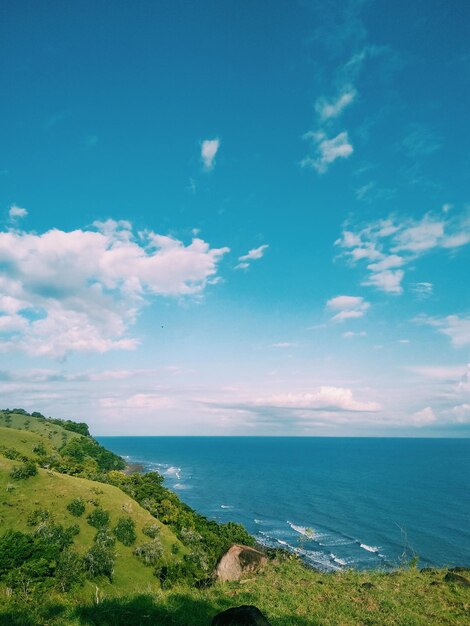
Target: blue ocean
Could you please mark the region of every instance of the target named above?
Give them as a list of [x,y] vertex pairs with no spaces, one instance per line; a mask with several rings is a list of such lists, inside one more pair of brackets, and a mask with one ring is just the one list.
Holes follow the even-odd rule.
[[143,464],[146,469],[155,469],[164,475],[166,485],[197,511],[221,522],[235,521],[241,523],[264,545],[284,548],[294,551],[314,567],[328,572],[348,568],[372,568],[391,569],[417,556],[420,566],[441,566],[470,565],[470,439],[285,438],[241,437],[100,437],[99,442],[128,460]]

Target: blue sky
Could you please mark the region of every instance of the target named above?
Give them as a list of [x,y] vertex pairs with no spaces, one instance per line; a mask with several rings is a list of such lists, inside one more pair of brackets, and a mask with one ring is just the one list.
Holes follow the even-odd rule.
[[464,436],[470,435],[470,304],[469,300],[470,236],[470,127],[467,120],[470,97],[470,5],[463,0],[382,3],[371,0],[292,2],[119,2],[42,3],[18,1],[3,10],[0,31],[3,96],[0,102],[0,406],[20,406],[50,415],[87,420],[96,434]]

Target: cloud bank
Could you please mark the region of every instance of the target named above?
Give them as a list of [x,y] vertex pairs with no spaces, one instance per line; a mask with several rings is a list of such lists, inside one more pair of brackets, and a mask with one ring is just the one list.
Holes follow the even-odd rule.
[[187,245],[177,239],[148,231],[135,233],[128,221],[109,220],[95,223],[91,229],[66,232],[56,229],[40,234],[11,230],[0,233],[0,351],[20,350],[32,356],[64,357],[70,352],[105,352],[112,349],[134,349],[138,342],[127,333],[148,298],[154,296],[176,297],[200,294],[208,284],[215,282],[219,262],[229,248],[212,248],[203,239],[195,238]]

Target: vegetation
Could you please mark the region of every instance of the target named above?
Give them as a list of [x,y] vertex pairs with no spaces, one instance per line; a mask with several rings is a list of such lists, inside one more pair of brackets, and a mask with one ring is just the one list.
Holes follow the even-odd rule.
[[56,420],[22,410],[0,412],[0,618],[0,625],[25,626],[141,625],[206,626],[217,612],[241,604],[256,604],[275,626],[384,625],[411,626],[469,624],[470,587],[444,570],[419,571],[414,564],[392,573],[347,571],[325,575],[305,567],[299,560],[282,552],[271,551],[269,564],[261,574],[238,582],[212,584],[211,576],[218,558],[233,542],[254,545],[254,540],[240,524],[218,524],[193,511],[166,488],[159,473],[125,474],[123,460],[103,448],[90,435],[85,423],[74,426],[68,420]]

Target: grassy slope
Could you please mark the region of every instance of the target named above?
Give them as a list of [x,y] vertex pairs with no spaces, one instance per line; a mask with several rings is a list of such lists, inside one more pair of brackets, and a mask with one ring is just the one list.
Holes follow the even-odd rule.
[[[130,515],[136,524],[137,546],[150,541],[142,532],[142,528],[149,523],[158,523],[161,529],[160,538],[165,551],[164,558],[167,563],[173,562],[187,551],[168,527],[160,523],[137,503],[119,489],[112,486],[41,469],[38,475],[25,480],[15,481],[10,478],[9,472],[18,462],[7,459],[0,454],[0,527],[2,531],[13,529],[24,531],[31,531],[27,524],[28,515],[37,508],[47,508],[51,513],[55,521],[66,526],[76,523],[80,525],[80,533],[75,539],[75,548],[83,554],[92,544],[96,530],[87,523],[86,516],[99,504],[110,513],[110,523],[112,528],[121,516]],[[114,580],[112,585],[104,579],[99,581],[99,587],[108,595],[115,595],[146,590],[153,590],[158,584],[152,573],[152,569],[145,566],[132,554],[134,547],[126,547],[117,541],[116,546],[117,555]],[[28,456],[32,456],[32,446],[42,441],[47,448],[51,445],[48,439],[36,433],[0,427],[0,444],[13,448]],[[66,507],[69,502],[76,497],[82,497],[86,503],[86,510],[83,516],[78,518],[70,514]],[[170,550],[173,544],[178,544],[179,554],[174,556]],[[7,485],[14,485],[13,491],[7,490]],[[96,587],[89,583],[87,588]]]
[[[60,426],[28,416],[20,414],[10,414],[10,428],[13,430],[21,430],[23,435],[27,435],[28,432],[36,434],[41,437],[41,441],[47,446],[49,444],[48,450],[52,446],[57,449],[63,445],[66,439],[67,443],[71,439],[82,436],[77,433],[67,431]],[[6,427],[5,413],[0,410],[0,427]],[[0,444],[8,445],[3,440],[3,434],[0,434]]]

